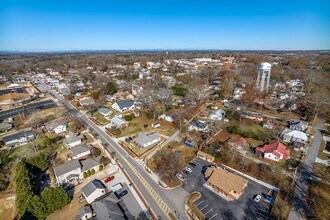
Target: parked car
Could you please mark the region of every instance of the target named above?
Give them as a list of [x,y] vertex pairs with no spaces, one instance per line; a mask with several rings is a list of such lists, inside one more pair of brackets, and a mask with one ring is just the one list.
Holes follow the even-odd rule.
[[195,166],[196,168],[196,164],[191,162],[189,163],[188,164],[188,165],[194,168]]
[[185,181],[184,175],[183,177],[181,174],[177,173],[176,176],[179,180],[184,181]]
[[257,194],[256,196],[255,194],[254,200],[255,202],[259,202],[261,199],[262,198],[261,195]]
[[129,138],[125,138],[126,143],[127,142],[130,142],[130,139]]
[[119,198],[120,198],[128,194],[128,191],[126,190],[124,190],[118,194]]
[[188,167],[185,167],[185,170],[189,172],[192,172],[192,168]]
[[109,183],[111,181],[116,177],[113,176],[109,176],[111,177],[107,177],[104,181],[105,183]]
[[183,170],[183,172],[185,175],[189,175],[189,172],[185,170]]

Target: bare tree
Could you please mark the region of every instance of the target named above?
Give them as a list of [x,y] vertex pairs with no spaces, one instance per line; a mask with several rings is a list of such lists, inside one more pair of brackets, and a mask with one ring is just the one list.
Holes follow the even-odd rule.
[[165,88],[160,88],[157,92],[157,93],[156,97],[157,96],[159,101],[160,101],[162,105],[162,110],[164,114],[165,111],[167,106],[168,107],[171,103],[173,94],[172,90],[164,87]]
[[201,86],[197,86],[190,89],[187,95],[187,99],[192,103],[200,104],[204,102],[207,98],[209,94],[209,93],[206,88],[206,87]]

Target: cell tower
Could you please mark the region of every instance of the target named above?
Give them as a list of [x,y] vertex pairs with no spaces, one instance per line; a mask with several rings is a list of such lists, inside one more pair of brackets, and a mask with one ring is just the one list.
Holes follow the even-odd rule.
[[269,84],[270,80],[271,64],[266,62],[259,64],[258,75],[258,76],[256,84],[260,91],[264,91],[264,90],[268,91]]

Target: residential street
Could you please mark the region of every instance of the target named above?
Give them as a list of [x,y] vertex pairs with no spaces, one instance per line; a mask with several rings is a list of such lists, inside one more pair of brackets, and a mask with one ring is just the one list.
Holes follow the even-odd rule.
[[312,174],[313,167],[322,141],[322,135],[320,131],[323,126],[323,122],[320,120],[317,121],[317,126],[315,126],[315,130],[314,137],[311,147],[309,149],[304,162],[299,173],[297,175],[295,192],[291,210],[289,216],[288,220],[298,220],[306,217],[305,214],[309,212],[309,207],[307,203],[308,189],[309,185],[308,181]]
[[170,212],[174,213],[175,210],[181,217],[185,216],[184,207],[184,202],[185,198],[188,194],[184,189],[180,188],[170,191],[165,190],[159,187],[151,178],[146,172],[142,166],[141,166],[122,149],[115,141],[93,122],[74,107],[69,101],[65,99],[61,96],[55,93],[46,85],[42,85],[42,87],[59,100],[67,106],[72,112],[74,114],[80,118],[91,128],[99,134],[99,139],[109,144],[107,146],[111,152],[116,152],[118,156],[118,160],[133,182],[139,190],[149,205],[152,211],[159,217],[163,219],[168,219],[167,214]]

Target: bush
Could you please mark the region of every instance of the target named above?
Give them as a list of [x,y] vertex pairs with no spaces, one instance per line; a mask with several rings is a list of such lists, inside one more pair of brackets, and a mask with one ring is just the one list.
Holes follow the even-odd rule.
[[149,119],[153,119],[153,112],[149,111],[147,112],[145,112],[146,117]]
[[93,168],[91,171],[91,175],[94,175],[95,174],[95,170]]
[[63,208],[65,206],[70,203],[70,198],[67,192],[61,187],[48,187],[50,188],[46,188],[41,194],[41,197],[42,201],[45,205],[49,214],[57,210],[59,210]]
[[83,178],[86,179],[87,177],[87,173],[85,172],[83,172]]
[[129,115],[125,115],[124,118],[126,121],[130,121],[135,117],[131,114]]
[[87,172],[87,177],[90,177],[91,175],[91,171],[89,169]]
[[171,88],[173,92],[174,95],[183,96],[185,96],[187,94],[188,90],[186,88],[176,85]]
[[99,167],[99,171],[102,171],[103,169],[103,165],[100,165]]

